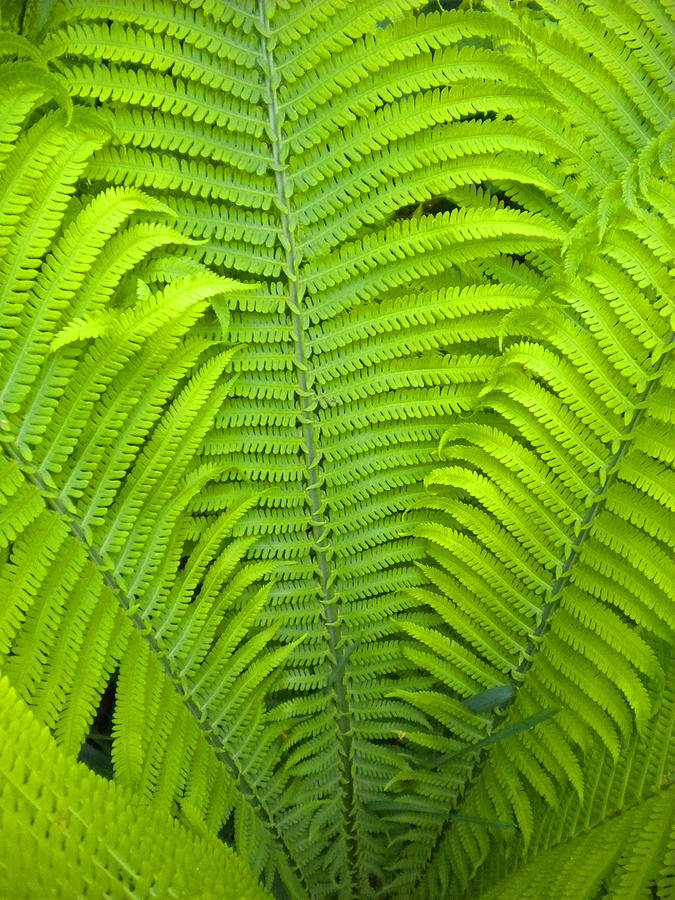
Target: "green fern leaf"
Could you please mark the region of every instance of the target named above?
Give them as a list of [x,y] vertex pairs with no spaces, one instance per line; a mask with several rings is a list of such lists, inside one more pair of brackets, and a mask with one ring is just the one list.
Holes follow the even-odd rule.
[[[0,759],[3,777],[0,806],[4,846],[7,852],[0,867],[0,891],[8,897],[56,896],[75,891],[81,895],[104,892],[112,897],[160,893],[165,896],[214,896],[213,885],[218,884],[218,896],[230,898],[262,898],[267,896],[238,856],[215,841],[196,837],[159,810],[146,807],[134,794],[91,773],[84,766],[67,758],[44,727],[2,676],[0,680],[0,716],[3,750]],[[34,866],[36,852],[40,854],[41,867]]]
[[[671,879],[659,857],[669,841],[650,814],[663,800],[673,632],[672,334],[672,22],[668,9],[654,0],[482,0],[421,4],[416,0],[207,2],[41,0],[24,4],[21,38],[0,32],[6,82],[18,89],[0,99],[0,426],[5,480],[0,491],[0,665],[71,756],[79,750],[106,684],[117,680],[112,755],[114,777],[203,836],[223,833],[278,896],[474,898],[531,872],[570,845],[580,861],[564,888],[582,894]],[[644,840],[621,859],[611,842],[645,821]]]

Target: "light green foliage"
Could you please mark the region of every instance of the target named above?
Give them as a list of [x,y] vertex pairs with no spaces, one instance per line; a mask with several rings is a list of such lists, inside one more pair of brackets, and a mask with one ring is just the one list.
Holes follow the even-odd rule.
[[269,895],[260,890],[250,872],[236,854],[217,841],[195,836],[158,808],[146,805],[131,792],[94,775],[83,765],[68,758],[10,685],[4,675],[0,679],[0,822],[3,852],[0,861],[0,896],[16,898],[60,898],[197,897],[224,900],[263,900]]
[[[660,0],[465,0],[457,2],[310,0],[37,0],[9,18],[24,34],[0,33],[10,91],[0,94],[0,414],[2,418],[0,667],[71,756],[84,741],[104,686],[118,673],[111,752],[115,781],[204,834],[226,833],[254,871],[279,897],[458,899],[524,895],[525,883],[577,900],[670,890],[674,611],[672,437],[672,89],[673,22]],[[561,859],[585,861],[565,880]]]
[[547,851],[481,896],[485,900],[533,900],[548,895],[559,899],[598,896],[614,900],[650,896],[650,884],[654,883],[660,897],[671,896],[674,872],[672,846],[675,811],[675,791],[669,790],[652,797],[627,811],[623,816],[611,818],[596,827]]

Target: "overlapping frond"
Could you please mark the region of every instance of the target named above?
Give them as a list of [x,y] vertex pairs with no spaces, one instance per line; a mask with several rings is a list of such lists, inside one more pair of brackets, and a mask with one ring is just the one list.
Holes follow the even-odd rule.
[[92,897],[165,896],[219,897],[240,900],[262,900],[266,896],[240,858],[221,843],[192,834],[160,810],[143,804],[134,793],[97,776],[69,758],[12,687],[6,676],[0,676],[0,718],[2,787],[0,791],[0,821],[3,837],[3,856],[0,865],[0,890],[4,896],[20,898],[69,896]]
[[538,827],[526,856],[507,861],[504,857],[489,859],[479,872],[472,889],[474,896],[536,896],[546,882],[558,897],[592,896],[594,889],[609,897],[639,896],[655,889],[658,896],[668,896],[673,876],[672,842],[673,814],[672,780],[673,750],[673,657],[671,645],[662,641],[655,650],[666,677],[666,686],[661,696],[661,704],[644,735],[634,734],[622,749],[621,758],[617,761],[599,744],[586,758],[586,789],[583,797],[571,791],[561,794],[556,808],[539,809]]
[[[493,889],[479,896],[491,900],[506,898],[538,898],[545,892],[560,899],[593,896],[600,890],[605,898],[632,898],[649,891],[652,883],[661,888],[660,896],[668,896],[671,865],[666,859],[667,843],[672,837],[675,804],[670,787],[662,793],[574,838],[538,856],[535,861],[522,867],[516,876],[498,882]],[[664,874],[661,883],[653,881],[652,876],[663,868]]]

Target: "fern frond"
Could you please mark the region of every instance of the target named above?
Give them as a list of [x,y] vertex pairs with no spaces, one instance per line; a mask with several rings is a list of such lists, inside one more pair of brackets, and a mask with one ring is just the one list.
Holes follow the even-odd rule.
[[[0,756],[4,785],[0,794],[0,817],[6,854],[0,867],[0,890],[8,896],[23,897],[64,893],[104,893],[118,898],[135,892],[160,893],[165,896],[212,896],[215,882],[220,896],[234,898],[261,898],[266,896],[240,857],[221,844],[192,834],[160,810],[147,807],[130,791],[94,775],[81,764],[68,759],[48,731],[16,693],[5,676],[0,677],[0,722],[3,750]],[[39,853],[41,867],[33,865]]]
[[[627,765],[625,743],[642,740],[657,719],[669,664],[662,659],[661,641],[672,641],[672,586],[667,519],[668,473],[659,459],[673,435],[659,434],[657,397],[670,378],[672,335],[666,312],[669,290],[663,265],[673,262],[657,228],[643,227],[654,215],[646,200],[630,209],[599,200],[600,210],[575,213],[579,223],[564,246],[563,260],[535,251],[532,262],[551,279],[547,303],[508,315],[503,357],[475,407],[473,421],[453,426],[440,443],[448,464],[426,478],[433,495],[426,501],[436,520],[415,530],[430,541],[433,562],[422,570],[435,588],[416,596],[438,614],[437,627],[414,634],[433,654],[437,682],[469,651],[478,659],[508,660],[515,698],[493,716],[493,725],[522,708],[562,707],[555,723],[527,738],[507,758],[498,748],[483,756],[464,786],[460,810],[493,809],[518,821],[522,837],[509,857],[528,860],[534,838],[530,809],[550,808],[553,794],[579,795],[592,789],[595,755],[604,744],[609,773]],[[578,4],[541,5],[562,23],[558,32],[544,15],[535,25],[523,7],[489,4],[524,29],[517,42],[526,48],[533,39],[542,79],[571,112],[572,126],[589,135],[591,117],[599,139],[614,147],[614,176],[597,179],[596,197],[608,197],[630,163],[629,142],[637,146],[666,124],[666,105],[658,108],[657,91],[647,99],[637,57],[631,57],[629,74],[619,46],[589,10]],[[469,826],[450,823],[440,833],[418,896],[476,895],[480,885],[500,884],[485,896],[509,894],[487,852],[477,854]],[[574,881],[570,867],[555,889],[577,897],[598,889],[617,861],[614,849],[601,865],[601,846],[578,825],[569,825],[585,856],[596,861]],[[585,61],[570,42],[588,40],[591,33],[604,45],[597,62]],[[531,211],[542,211],[539,193],[510,186],[507,194]],[[546,736],[557,787],[541,774],[537,741]],[[465,859],[441,891],[443,857],[454,850]],[[460,650],[426,636],[447,629],[461,641]],[[653,848],[665,846],[667,829],[656,830]],[[514,274],[499,263],[490,270],[509,280]],[[592,137],[585,150],[589,160],[598,152]],[[656,786],[653,781],[632,799],[637,802]],[[646,469],[637,486],[635,468],[642,460]],[[532,887],[533,895],[551,880],[546,875]],[[476,691],[485,685],[475,668],[473,677]],[[644,885],[659,867],[653,858]],[[596,101],[608,118],[590,111]],[[524,880],[514,891],[525,895]]]
[[666,842],[672,832],[674,812],[673,790],[665,789],[662,793],[608,821],[538,856],[536,862],[523,867],[517,876],[500,881],[493,889],[481,894],[480,898],[534,898],[540,896],[542,891],[555,891],[555,896],[562,898],[577,898],[590,895],[605,883],[606,897],[617,898],[636,896],[648,890],[654,876],[666,859]]

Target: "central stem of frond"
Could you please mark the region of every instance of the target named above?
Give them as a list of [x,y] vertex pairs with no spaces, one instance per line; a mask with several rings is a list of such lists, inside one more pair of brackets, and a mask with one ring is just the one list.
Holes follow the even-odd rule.
[[261,60],[267,87],[268,127],[276,185],[276,204],[280,223],[279,239],[285,251],[284,270],[288,289],[287,302],[292,321],[295,344],[295,365],[301,426],[303,430],[307,491],[310,510],[311,552],[316,559],[321,595],[321,604],[334,666],[330,682],[334,692],[340,741],[339,750],[344,809],[346,818],[346,844],[352,882],[350,894],[354,894],[358,871],[355,833],[354,789],[351,765],[352,752],[350,712],[343,675],[345,656],[341,643],[336,598],[333,590],[329,548],[330,530],[326,513],[320,452],[317,448],[315,402],[305,337],[307,319],[301,307],[303,301],[295,227],[290,212],[287,184],[287,161],[282,138],[274,63],[264,0],[258,0],[258,27],[261,44]]

